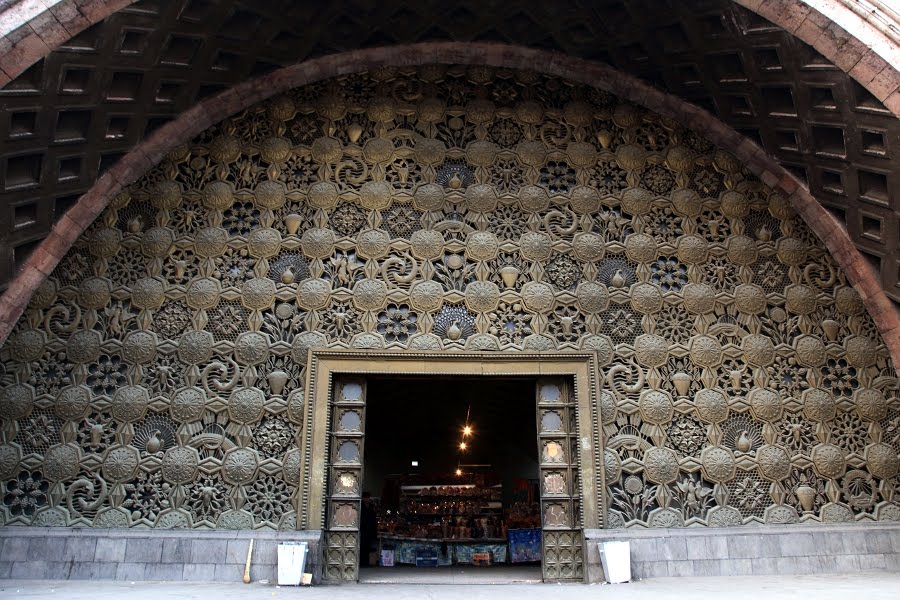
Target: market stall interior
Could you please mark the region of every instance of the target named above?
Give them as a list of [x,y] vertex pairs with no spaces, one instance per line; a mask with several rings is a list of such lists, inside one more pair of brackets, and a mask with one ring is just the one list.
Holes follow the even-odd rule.
[[492,577],[540,581],[541,541],[535,407],[535,380],[530,378],[391,377],[368,380],[363,511],[361,522],[361,567],[361,580],[370,579],[377,568],[380,578],[412,576],[419,578],[425,573],[444,574],[452,571],[457,576],[483,578],[488,568]]

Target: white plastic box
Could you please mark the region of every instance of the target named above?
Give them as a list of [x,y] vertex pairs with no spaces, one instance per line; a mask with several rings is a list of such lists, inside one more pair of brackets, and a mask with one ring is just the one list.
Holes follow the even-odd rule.
[[630,581],[631,577],[630,558],[630,544],[626,541],[615,541],[611,542],[605,542],[600,544],[601,561],[605,578],[608,583],[621,583]]
[[308,547],[307,542],[293,542],[291,543],[282,543],[278,545],[277,581],[279,586],[294,585],[300,585],[305,569],[305,564]]

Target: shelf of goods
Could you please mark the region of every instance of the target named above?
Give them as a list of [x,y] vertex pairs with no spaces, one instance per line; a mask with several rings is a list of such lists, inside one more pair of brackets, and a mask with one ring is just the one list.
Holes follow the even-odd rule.
[[392,560],[397,564],[414,564],[420,566],[444,566],[452,564],[505,563],[508,559],[507,535],[506,524],[503,518],[502,485],[482,487],[471,484],[433,486],[411,485],[401,486],[400,505],[396,518],[383,520],[383,529],[379,533],[383,563]]

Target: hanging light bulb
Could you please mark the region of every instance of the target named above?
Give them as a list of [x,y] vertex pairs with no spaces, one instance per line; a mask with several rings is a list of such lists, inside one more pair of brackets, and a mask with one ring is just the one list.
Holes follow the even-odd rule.
[[472,430],[471,426],[467,424],[467,425],[464,426],[463,431],[463,435],[467,437],[471,435],[472,435]]
[[457,476],[461,476],[462,474],[462,470],[459,468],[457,468],[455,472],[455,473]]
[[467,443],[463,441],[464,442],[460,442],[459,447],[459,449],[464,451],[465,450],[467,449]]

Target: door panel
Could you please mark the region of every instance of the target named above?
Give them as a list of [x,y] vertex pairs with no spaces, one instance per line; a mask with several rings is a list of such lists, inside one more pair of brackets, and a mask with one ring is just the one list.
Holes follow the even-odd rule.
[[330,404],[330,444],[327,481],[325,578],[330,581],[358,581],[358,574],[360,545],[359,532],[360,524],[363,464],[366,388],[364,379],[350,377],[336,377]]
[[583,581],[583,545],[581,509],[579,501],[581,487],[579,479],[578,436],[574,395],[569,382],[565,378],[539,379],[536,386],[537,406],[538,453],[540,468],[541,492],[541,508],[543,535],[543,577],[545,581]]

